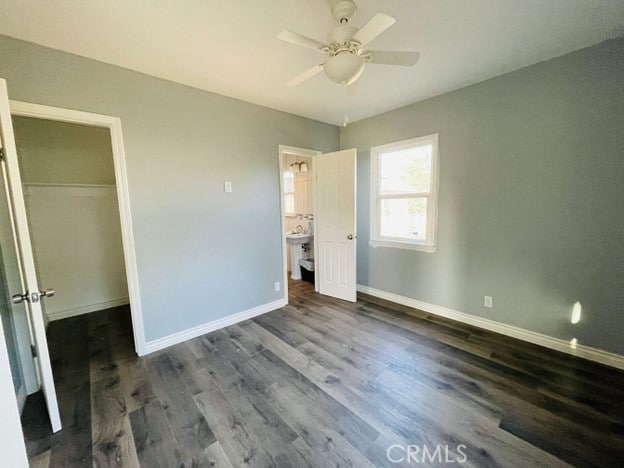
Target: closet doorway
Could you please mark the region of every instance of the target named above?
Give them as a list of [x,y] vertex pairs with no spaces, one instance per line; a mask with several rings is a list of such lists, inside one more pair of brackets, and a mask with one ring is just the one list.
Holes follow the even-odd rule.
[[19,116],[14,116],[13,124],[36,268],[41,284],[52,285],[55,291],[55,297],[45,302],[45,315],[48,322],[129,304],[128,288],[125,268],[112,151],[109,131],[105,128]]
[[[103,271],[115,277],[98,283],[93,291],[84,291],[67,298],[62,297],[63,287],[55,286],[55,305],[48,301],[46,315],[48,320],[55,320],[122,305],[130,305],[135,351],[140,357],[146,353],[135,250],[121,121],[116,117],[17,101],[9,101],[14,126],[22,183],[25,192],[29,226],[40,231],[42,227],[53,226],[54,235],[33,233],[34,257],[41,276],[41,262],[46,269],[49,257],[62,257],[86,251],[91,267],[102,267],[99,273],[89,272],[88,281],[95,282],[103,279]],[[43,199],[42,192],[48,192],[51,196],[66,201],[54,207],[51,214],[45,208],[51,204]],[[81,218],[83,225],[59,227],[64,223],[55,221],[52,212],[66,221]],[[82,234],[86,237],[77,244],[69,244],[61,232],[73,230],[69,235],[75,238]],[[66,246],[66,250],[53,252],[54,237]],[[58,275],[68,277],[68,271],[50,267],[48,271],[57,271]],[[42,167],[34,164],[37,160],[44,160]],[[70,213],[72,204],[76,207],[77,213]],[[66,290],[76,291],[75,283]],[[54,284],[58,280],[56,276],[48,284]],[[98,251],[89,253],[89,246]],[[74,258],[74,266],[81,264]]]
[[[86,338],[100,347],[106,347],[108,335],[118,337],[117,329],[101,325],[98,317],[111,318],[125,329],[126,348],[144,356],[145,347],[124,153],[120,118],[9,100],[5,100],[2,124],[5,190],[10,200],[7,204],[14,216],[7,215],[14,231],[3,230],[3,247],[21,255],[28,283],[18,268],[4,268],[11,277],[14,316],[25,304],[30,303],[27,323],[14,323],[20,361],[17,367],[28,396],[42,389],[54,433],[61,428],[54,383],[67,384],[63,361],[57,357],[53,381],[45,328],[53,320],[55,332],[61,329],[65,332],[67,349],[72,349],[73,343]],[[75,329],[76,321],[88,317],[91,325],[88,335]],[[37,277],[50,289],[44,293],[22,293],[22,290],[38,290]],[[33,341],[37,343],[37,352],[34,358],[30,351]]]

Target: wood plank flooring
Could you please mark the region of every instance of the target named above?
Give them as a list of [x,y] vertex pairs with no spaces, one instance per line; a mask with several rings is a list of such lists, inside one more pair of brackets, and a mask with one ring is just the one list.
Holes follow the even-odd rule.
[[[140,359],[134,355],[129,310],[118,308],[51,323],[48,332],[64,430],[51,435],[41,396],[29,396],[22,418],[31,464],[36,467],[103,466],[188,467],[192,466],[255,467],[398,466],[439,465],[448,460],[465,460],[464,466],[624,466],[624,372],[426,314],[407,315],[398,308],[366,296],[354,304],[319,296],[308,283],[290,282],[290,306],[189,341]],[[406,458],[409,445],[412,460]]]

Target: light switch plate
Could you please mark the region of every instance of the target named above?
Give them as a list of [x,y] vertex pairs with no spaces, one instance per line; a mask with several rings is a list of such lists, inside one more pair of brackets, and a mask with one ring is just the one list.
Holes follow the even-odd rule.
[[227,194],[228,193],[232,192],[232,185],[231,181],[224,181],[224,190]]

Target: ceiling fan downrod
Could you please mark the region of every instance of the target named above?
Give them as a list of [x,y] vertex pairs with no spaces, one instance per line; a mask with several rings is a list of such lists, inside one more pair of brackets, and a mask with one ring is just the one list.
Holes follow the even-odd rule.
[[353,1],[349,0],[341,0],[336,3],[332,9],[332,13],[335,19],[341,24],[348,24],[352,20],[356,13],[357,7]]

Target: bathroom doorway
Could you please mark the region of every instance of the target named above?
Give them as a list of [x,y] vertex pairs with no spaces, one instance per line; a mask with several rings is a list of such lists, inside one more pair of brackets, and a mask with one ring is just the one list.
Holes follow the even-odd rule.
[[356,228],[356,170],[357,152],[354,148],[327,153],[293,147],[279,146],[280,198],[282,225],[284,299],[289,300],[289,286],[308,284],[306,291],[318,293],[355,303],[357,297],[356,262],[357,235]]
[[317,291],[318,262],[314,253],[315,211],[315,157],[322,153],[318,151],[284,146],[279,146],[279,155],[280,185],[284,265],[284,292],[285,298],[289,298],[289,292]]

